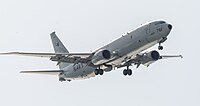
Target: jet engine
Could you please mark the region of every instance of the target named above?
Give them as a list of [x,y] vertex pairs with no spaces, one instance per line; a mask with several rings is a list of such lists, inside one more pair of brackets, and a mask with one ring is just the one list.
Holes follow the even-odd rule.
[[156,50],[152,50],[154,51],[148,52],[146,56],[151,59],[154,60],[158,60],[160,57],[160,55]]
[[97,51],[93,56],[91,60],[94,65],[98,65],[102,64],[106,62],[111,58],[111,54],[109,50],[102,50],[104,49]]
[[148,66],[159,59],[160,59],[160,55],[157,51],[153,50],[153,51],[147,53],[140,59],[141,63],[142,64],[146,66]]

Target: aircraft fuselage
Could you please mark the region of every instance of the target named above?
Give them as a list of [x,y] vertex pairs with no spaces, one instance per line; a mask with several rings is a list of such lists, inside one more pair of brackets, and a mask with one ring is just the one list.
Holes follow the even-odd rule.
[[[116,66],[120,64],[128,58],[135,58],[137,54],[138,54],[147,49],[153,46],[158,43],[163,42],[165,41],[172,28],[173,27],[169,24],[163,21],[155,21],[143,25],[123,35],[119,38],[108,44],[96,50],[97,51],[103,49],[109,50],[111,53],[111,58],[105,61],[104,60],[104,64],[109,65]],[[68,80],[76,79],[80,79],[87,78],[95,76],[94,71],[97,67],[94,67],[89,65],[85,63],[79,63],[77,64],[72,64],[64,68],[64,73],[59,76]]]

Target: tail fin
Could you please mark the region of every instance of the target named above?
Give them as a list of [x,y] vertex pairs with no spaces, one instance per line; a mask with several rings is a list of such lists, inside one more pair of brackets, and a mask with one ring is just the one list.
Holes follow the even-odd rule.
[[50,34],[53,45],[55,53],[69,53],[69,52],[65,47],[63,44],[56,35],[55,32],[53,32]]
[[[65,47],[61,41],[59,39],[55,33],[56,32],[53,32],[50,34],[51,38],[55,53],[69,53],[69,52]],[[59,62],[59,68],[62,69],[69,65],[70,63],[61,62],[60,64]]]

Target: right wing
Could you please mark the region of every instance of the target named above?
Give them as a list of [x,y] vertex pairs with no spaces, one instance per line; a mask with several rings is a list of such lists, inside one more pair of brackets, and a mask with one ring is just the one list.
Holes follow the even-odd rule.
[[19,73],[25,73],[38,74],[52,75],[58,75],[64,71],[62,70],[41,70],[39,71],[22,71]]
[[0,55],[16,55],[25,56],[40,57],[48,58],[53,61],[65,62],[72,63],[76,62],[78,60],[82,62],[87,62],[89,60],[92,55],[93,57],[93,53],[34,53],[18,52],[10,52],[6,53],[0,53]]

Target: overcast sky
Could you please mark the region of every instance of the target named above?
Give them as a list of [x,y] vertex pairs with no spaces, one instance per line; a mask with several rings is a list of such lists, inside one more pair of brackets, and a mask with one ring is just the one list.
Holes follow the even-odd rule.
[[[165,49],[159,53],[164,54],[181,54],[185,57],[182,59],[174,59],[162,60],[153,64],[147,68],[142,66],[137,69],[135,67],[131,67],[134,73],[131,77],[123,77],[122,72],[123,68],[115,70],[100,76],[86,80],[60,83],[56,77],[41,75],[29,75],[19,74],[19,70],[31,69],[29,70],[44,69],[58,69],[55,63],[43,58],[24,57],[12,56],[0,56],[0,64],[1,68],[0,73],[0,106],[57,106],[61,105],[70,106],[84,105],[91,106],[140,106],[200,106],[200,79],[199,60],[200,48],[199,44],[200,12],[199,0],[149,0],[61,0],[0,0],[0,52],[18,51],[31,52],[53,52],[53,48],[51,43],[49,34],[55,30],[57,34],[69,50],[71,52],[89,52],[118,37],[124,33],[137,27],[146,22],[154,20],[164,20],[173,25],[173,29],[168,37],[168,39],[163,45]],[[157,49],[157,45],[151,49]]]

